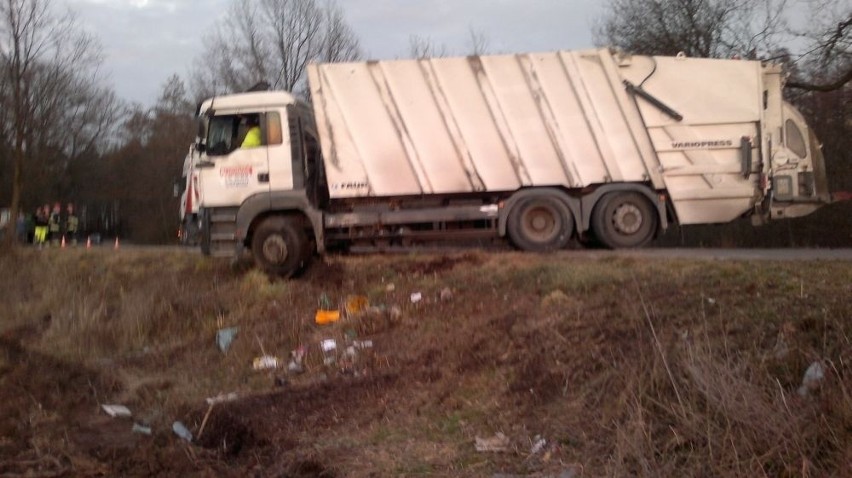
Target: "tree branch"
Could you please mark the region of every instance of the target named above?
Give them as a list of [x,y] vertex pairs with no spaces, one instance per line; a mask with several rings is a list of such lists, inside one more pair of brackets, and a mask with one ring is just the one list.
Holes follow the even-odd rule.
[[825,84],[820,84],[798,81],[789,81],[784,85],[788,88],[794,88],[807,91],[828,92],[837,90],[841,88],[851,81],[852,81],[852,67],[834,82]]

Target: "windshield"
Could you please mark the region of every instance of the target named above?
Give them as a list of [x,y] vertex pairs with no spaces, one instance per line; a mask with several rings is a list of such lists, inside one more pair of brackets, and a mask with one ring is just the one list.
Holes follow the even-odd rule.
[[211,119],[209,125],[207,141],[208,151],[208,155],[221,155],[226,154],[232,150],[234,139],[237,135],[237,128],[238,124],[234,120],[234,116],[216,116]]

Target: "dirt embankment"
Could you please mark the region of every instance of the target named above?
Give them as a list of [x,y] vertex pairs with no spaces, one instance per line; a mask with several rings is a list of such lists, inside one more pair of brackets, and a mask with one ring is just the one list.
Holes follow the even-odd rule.
[[[272,281],[253,271],[232,271],[227,264],[177,253],[52,250],[1,258],[2,269],[21,271],[2,280],[2,300],[10,306],[0,319],[0,475],[17,476],[590,476],[755,476],[841,476],[852,464],[852,380],[848,366],[852,357],[852,270],[847,263],[669,261],[620,258],[565,260],[560,256],[483,253],[332,257],[295,282]],[[317,326],[313,316],[321,304],[344,311],[340,322]],[[252,371],[252,359],[265,354],[280,358],[285,366],[269,371]],[[217,330],[237,326],[237,336],[225,354],[214,344]],[[132,419],[109,418],[99,405],[125,404],[135,413]],[[289,352],[305,346],[304,373],[288,373]],[[803,373],[818,362],[823,376],[799,394]],[[371,308],[346,314],[346,302],[354,296],[366,296]],[[170,429],[179,420],[195,435],[192,445],[180,440]],[[203,399],[235,391],[237,399],[210,406]],[[321,343],[334,338],[338,350],[323,353]],[[151,429],[151,435],[131,431],[134,423]]]

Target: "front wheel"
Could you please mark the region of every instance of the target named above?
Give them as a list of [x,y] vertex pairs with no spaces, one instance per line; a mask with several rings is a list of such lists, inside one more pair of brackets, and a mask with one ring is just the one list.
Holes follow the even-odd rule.
[[288,217],[271,217],[263,220],[253,235],[251,247],[253,256],[257,265],[266,272],[286,278],[301,271],[307,264],[311,256],[310,251],[310,244],[304,230],[296,219]]
[[542,252],[563,249],[568,243],[573,233],[574,224],[571,212],[567,205],[557,197],[550,195],[541,195],[528,197],[520,200],[513,207],[507,219],[507,231],[513,244],[524,251]]
[[652,240],[656,231],[658,218],[655,208],[645,196],[636,192],[612,192],[603,196],[596,205],[592,214],[592,226],[595,237],[606,246],[613,249],[624,248],[636,248],[644,246]]

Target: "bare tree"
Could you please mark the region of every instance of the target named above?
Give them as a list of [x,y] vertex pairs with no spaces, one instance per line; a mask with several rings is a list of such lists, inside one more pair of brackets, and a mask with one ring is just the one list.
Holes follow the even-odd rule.
[[[809,72],[811,79],[794,78],[787,83],[787,87],[818,91],[828,91],[840,88],[852,79],[852,34],[852,6],[845,0],[608,0],[606,13],[595,29],[596,43],[611,45],[634,53],[672,55],[683,52],[690,56],[705,57],[739,57],[780,60],[797,67],[798,72]],[[800,32],[790,27],[789,17],[792,11],[809,11],[814,16],[807,23],[809,27]],[[801,53],[790,52],[789,45],[806,45]]]
[[[409,38],[408,58],[421,59],[446,57],[455,54],[443,43],[439,43],[431,37],[412,34]],[[487,35],[471,26],[468,32],[468,41],[462,54],[475,56],[489,54],[490,42]]]
[[321,47],[321,51],[319,60],[325,62],[342,62],[354,60],[360,58],[360,43],[354,31],[345,20],[343,13],[339,6],[331,0],[327,0],[324,10],[325,19],[323,24],[324,28],[323,41]]
[[409,54],[410,58],[419,59],[435,58],[448,56],[449,54],[447,47],[443,44],[438,44],[431,38],[418,35],[409,35]]
[[[97,112],[92,109],[90,93],[94,90],[92,75],[101,61],[100,51],[93,38],[77,29],[73,14],[56,14],[51,0],[1,0],[0,5],[0,84],[3,136],[7,138],[12,157],[13,176],[12,181],[11,208],[15,217],[20,209],[28,162],[46,161],[51,153],[61,157],[77,153],[97,137]],[[14,235],[8,234],[9,244],[13,244]]]
[[477,56],[488,54],[490,51],[490,41],[487,35],[471,26],[469,29],[469,54]]
[[606,6],[606,13],[595,29],[596,42],[618,47],[628,51],[645,54],[673,55],[683,52],[690,56],[705,57],[756,56],[759,51],[768,49],[772,39],[785,29],[782,13],[788,0],[609,0]]
[[806,80],[797,75],[787,83],[788,87],[804,90],[825,92],[839,89],[852,82],[852,4],[829,0],[811,0],[807,3],[812,16],[807,23],[811,28],[793,31],[794,36],[805,42],[804,52],[790,60],[804,65],[802,69],[807,70],[811,79]]
[[205,54],[197,61],[192,77],[193,88],[199,98],[218,93],[244,91],[263,80],[276,88],[299,92],[303,91],[307,64],[313,61],[334,62],[355,60],[360,57],[360,48],[354,31],[348,25],[338,4],[331,0],[320,3],[316,0],[233,0],[228,17],[205,40]]

